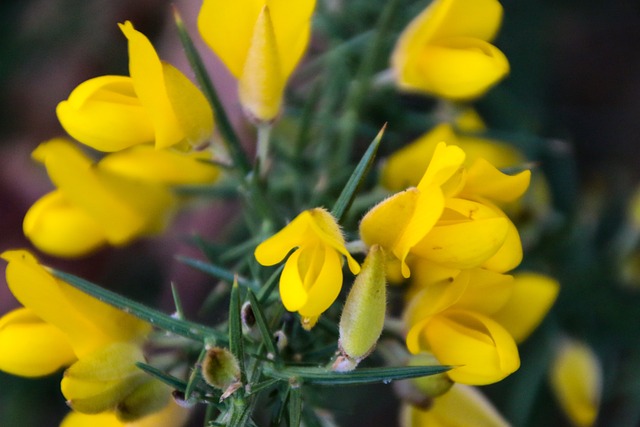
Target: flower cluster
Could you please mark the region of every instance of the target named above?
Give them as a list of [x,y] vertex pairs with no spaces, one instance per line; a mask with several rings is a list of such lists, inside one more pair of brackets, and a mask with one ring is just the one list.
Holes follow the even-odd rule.
[[[190,412],[182,406],[207,405],[205,425],[254,426],[253,411],[287,416],[289,425],[315,425],[314,399],[303,399],[302,383],[334,385],[413,380],[400,386],[403,425],[508,425],[473,386],[499,382],[521,366],[518,345],[534,331],[554,303],[560,287],[555,279],[535,272],[515,271],[525,256],[514,213],[523,212],[521,200],[530,186],[545,188],[519,149],[484,135],[486,129],[475,110],[460,103],[479,98],[509,73],[509,62],[492,42],[500,26],[503,8],[497,0],[435,0],[404,28],[390,56],[390,70],[399,91],[412,91],[439,98],[440,109],[451,114],[422,136],[388,155],[377,170],[377,180],[369,178],[384,131],[379,133],[356,165],[347,154],[354,145],[360,104],[376,80],[372,68],[383,42],[375,40],[346,96],[345,112],[335,130],[328,130],[328,114],[342,90],[314,90],[304,105],[284,91],[308,47],[316,0],[204,0],[197,21],[200,36],[238,81],[238,99],[255,134],[256,160],[250,162],[181,19],[175,14],[180,36],[202,91],[176,68],[160,59],[150,41],[128,21],[118,26],[129,43],[129,76],[100,76],[80,84],[57,108],[57,117],[70,138],[55,138],[38,145],[31,157],[44,166],[55,189],[34,203],[23,219],[24,234],[40,252],[66,258],[84,256],[106,245],[123,246],[138,238],[162,233],[186,198],[182,194],[232,197],[244,211],[221,229],[220,243],[196,239],[208,261],[179,257],[182,262],[216,277],[216,287],[198,309],[217,324],[210,326],[186,320],[194,307],[182,305],[177,287],[171,287],[177,312],[170,316],[70,275],[45,268],[26,250],[5,251],[7,284],[22,306],[0,318],[0,371],[34,378],[64,370],[60,389],[72,411],[61,426],[183,426]],[[586,349],[564,346],[559,353],[549,378],[561,404],[579,426],[593,423],[598,408],[583,401],[599,399],[597,360]],[[392,2],[376,31],[391,25]],[[386,284],[393,283],[402,298],[391,298]],[[353,372],[375,350],[368,369]],[[285,99],[300,109],[288,115]],[[305,85],[295,95],[308,95]]]

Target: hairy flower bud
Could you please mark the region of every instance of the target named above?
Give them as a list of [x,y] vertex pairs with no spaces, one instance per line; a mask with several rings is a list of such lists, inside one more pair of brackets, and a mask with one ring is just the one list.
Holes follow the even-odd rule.
[[366,357],[374,348],[382,331],[385,316],[386,304],[385,256],[381,246],[375,245],[371,248],[360,273],[357,277],[347,299],[341,316],[339,328],[340,332],[340,339],[339,344],[344,356],[357,362]]
[[208,349],[202,364],[202,374],[206,382],[213,387],[223,390],[225,390],[238,381],[240,377],[240,369],[239,364],[234,355],[228,349],[219,347],[212,347]]

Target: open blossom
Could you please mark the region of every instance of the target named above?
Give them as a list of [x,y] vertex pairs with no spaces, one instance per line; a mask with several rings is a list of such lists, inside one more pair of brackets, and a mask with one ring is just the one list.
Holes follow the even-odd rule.
[[330,213],[320,207],[303,212],[276,234],[261,243],[255,250],[255,257],[260,264],[267,266],[276,264],[283,260],[291,250],[296,249],[288,258],[280,279],[280,294],[285,308],[290,311],[297,311],[302,317],[303,325],[309,328],[315,325],[318,318],[336,299],[341,289],[343,277],[341,255],[346,256],[349,268],[353,274],[358,274],[361,268],[346,249],[344,239],[337,223]]
[[312,14],[315,6],[315,0],[297,0],[293,2],[284,0],[240,0],[236,1],[214,0],[205,0],[198,16],[198,29],[204,40],[239,81],[239,95],[241,103],[250,116],[261,121],[271,121],[277,116],[281,107],[283,93],[286,83],[305,51],[309,40]]
[[212,136],[214,122],[212,110],[203,94],[187,77],[170,64],[161,61],[149,40],[134,28],[131,22],[127,21],[119,26],[129,42],[129,76],[102,76],[88,80],[73,90],[68,99],[59,104],[56,111],[63,128],[75,139],[99,151],[112,152],[140,144],[153,144],[158,148],[166,148],[177,144],[198,145]]
[[70,142],[62,139],[55,139],[41,144],[33,153],[33,157],[45,164],[48,174],[57,189],[38,200],[29,210],[25,216],[23,224],[24,233],[39,250],[58,256],[71,257],[83,255],[108,243],[115,246],[127,244],[136,237],[153,234],[163,230],[175,204],[175,198],[166,186],[156,182],[146,182],[119,175],[95,165],[89,158]]
[[398,84],[402,89],[422,92],[449,99],[460,100],[475,98],[481,95],[507,75],[509,71],[509,64],[503,53],[490,43],[498,31],[502,17],[502,7],[497,0],[435,0],[419,15],[413,20],[400,36],[393,53],[392,64]]
[[508,218],[492,201],[510,201],[519,198],[529,186],[530,172],[524,171],[514,176],[505,175],[481,158],[468,168],[463,167],[465,152],[458,147],[446,145],[442,142],[437,144],[433,156],[418,185],[393,195],[372,208],[365,216],[360,225],[360,235],[367,245],[380,244],[399,261],[402,277],[410,277],[409,255],[432,261],[445,267],[461,269],[480,266],[501,272],[507,271],[518,265],[522,257],[522,248],[517,230]]
[[3,252],[1,257],[7,261],[6,280],[12,293],[24,307],[10,312],[0,320],[0,370],[23,376],[38,376],[50,374],[63,367],[68,367],[61,383],[61,389],[68,403],[74,410],[92,414],[112,410],[121,420],[132,420],[162,409],[168,401],[170,389],[137,368],[135,363],[144,360],[141,347],[143,341],[151,330],[150,325],[87,295],[51,275],[29,252],[21,250]]
[[[405,320],[408,326],[407,347],[414,354],[424,351],[432,352],[440,363],[455,367],[446,373],[454,381],[466,384],[479,385],[497,382],[518,369],[520,361],[516,344],[526,339],[544,317],[556,299],[559,287],[556,281],[546,276],[530,273],[520,273],[514,277],[484,269],[461,270],[455,277],[445,277],[435,281],[420,281],[411,285],[419,289],[413,296],[405,314]],[[425,276],[418,276],[424,280]]]

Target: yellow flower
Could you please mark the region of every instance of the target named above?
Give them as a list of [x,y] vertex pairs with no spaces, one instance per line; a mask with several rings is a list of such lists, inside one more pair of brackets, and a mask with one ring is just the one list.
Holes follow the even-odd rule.
[[320,207],[303,212],[276,234],[258,245],[255,251],[255,257],[260,264],[268,266],[281,262],[292,249],[297,248],[288,258],[280,279],[280,294],[286,310],[299,312],[305,327],[311,328],[316,322],[321,313],[328,309],[338,296],[342,285],[342,263],[340,254],[345,255],[352,274],[358,274],[361,268],[346,249],[344,239],[337,223],[330,213]]
[[407,346],[414,355],[424,350],[432,352],[441,364],[457,366],[447,373],[453,381],[466,384],[479,385],[497,382],[516,370],[519,366],[519,358],[516,343],[524,340],[541,321],[555,300],[559,287],[556,281],[548,277],[531,273],[518,274],[514,277],[479,268],[455,272],[449,277],[444,269],[433,272],[429,265],[420,265],[412,282],[414,289],[404,318],[410,331],[407,335]]
[[406,260],[409,254],[432,261],[445,267],[461,269],[481,266],[502,272],[514,268],[521,261],[522,251],[519,236],[515,227],[501,210],[489,200],[508,201],[516,199],[525,191],[529,184],[530,172],[526,171],[514,176],[505,175],[480,158],[469,168],[463,168],[465,153],[457,146],[448,146],[443,142],[437,144],[430,162],[417,186],[396,194],[372,208],[365,216],[360,225],[361,238],[368,245],[379,244],[400,261],[402,277],[410,277],[410,270]]
[[22,250],[2,252],[1,257],[7,261],[6,279],[11,291],[24,308],[17,309],[0,319],[0,370],[24,376],[38,376],[50,374],[63,367],[68,366],[61,383],[61,389],[69,404],[74,410],[93,414],[112,410],[121,420],[132,420],[162,409],[168,401],[170,389],[137,368],[135,362],[144,361],[141,346],[151,329],[149,324],[97,300],[81,292],[51,275],[29,252]]
[[469,168],[477,159],[482,158],[499,169],[518,166],[525,162],[525,158],[513,147],[499,141],[479,137],[472,134],[462,134],[454,132],[454,127],[446,122],[438,125],[417,139],[392,154],[386,161],[381,173],[381,184],[386,188],[392,191],[399,191],[418,184],[426,169],[438,143],[442,142],[462,148],[466,154],[464,166]]
[[172,399],[162,410],[132,422],[124,422],[118,419],[113,412],[105,412],[98,414],[85,414],[78,412],[70,412],[64,419],[59,427],[85,427],[89,426],[94,427],[182,427],[186,422],[189,415],[189,411],[175,403]]
[[104,76],[91,79],[81,84],[70,94],[69,99],[59,103],[56,111],[63,128],[75,139],[97,150],[109,152],[116,151],[139,144],[154,144],[158,148],[165,148],[179,143],[197,145],[209,138],[213,130],[213,113],[204,95],[178,70],[168,63],[161,62],[149,40],[141,33],[135,30],[131,22],[127,21],[119,26],[129,41],[129,76]]
[[465,427],[469,426],[478,427],[508,427],[509,423],[501,416],[488,400],[475,388],[459,384],[455,384],[447,393],[436,398],[430,408],[426,410],[404,404],[401,410],[401,427]]
[[398,84],[402,89],[422,92],[449,99],[460,100],[475,98],[481,95],[507,75],[509,71],[509,64],[504,54],[489,42],[495,37],[502,19],[502,7],[497,0],[435,0],[421,14],[416,17],[402,33],[397,43],[392,56],[392,64]]
[[44,163],[50,177],[57,189],[37,201],[28,211],[23,222],[24,234],[41,250],[52,255],[71,257],[83,255],[105,244],[124,245],[139,236],[157,233],[164,228],[175,203],[174,197],[164,185],[127,178],[92,163],[92,161],[71,143],[62,139],[54,139],[40,145],[33,153],[34,158]]
[[298,0],[293,2],[285,0],[243,0],[239,1],[205,0],[198,16],[198,29],[204,40],[239,81],[239,94],[241,103],[250,116],[261,121],[272,121],[280,110],[284,88],[288,79],[306,49],[310,34],[311,17],[315,4],[315,0]]
[[560,344],[550,370],[550,381],[552,389],[563,410],[574,426],[581,427],[592,426],[596,420],[600,403],[602,387],[602,375],[599,361],[595,353],[586,344],[572,340],[566,340]]

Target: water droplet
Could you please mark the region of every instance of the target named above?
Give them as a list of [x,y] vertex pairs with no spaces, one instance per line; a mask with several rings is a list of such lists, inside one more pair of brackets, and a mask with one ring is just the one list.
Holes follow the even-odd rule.
[[385,384],[390,384],[392,381],[392,379],[384,379],[381,381]]

